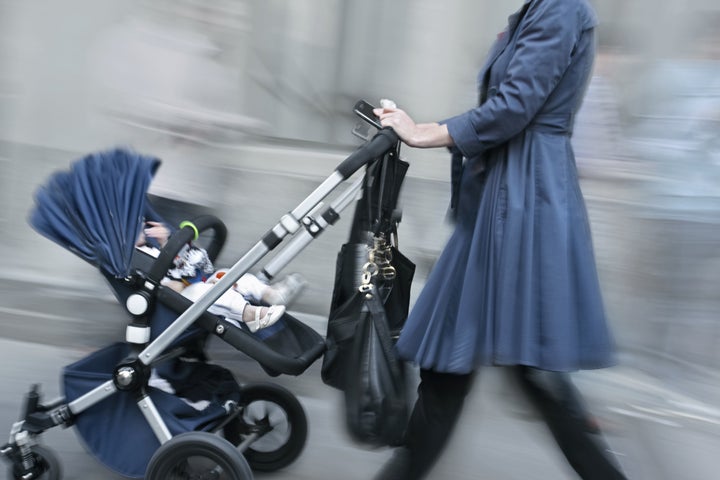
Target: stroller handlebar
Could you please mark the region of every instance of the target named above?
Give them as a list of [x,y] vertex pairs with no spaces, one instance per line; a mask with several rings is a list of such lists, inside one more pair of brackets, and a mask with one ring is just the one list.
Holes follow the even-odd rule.
[[335,170],[345,179],[349,178],[358,170],[373,159],[381,156],[387,152],[399,142],[399,137],[391,127],[385,127],[379,131],[371,140],[359,148],[343,161]]

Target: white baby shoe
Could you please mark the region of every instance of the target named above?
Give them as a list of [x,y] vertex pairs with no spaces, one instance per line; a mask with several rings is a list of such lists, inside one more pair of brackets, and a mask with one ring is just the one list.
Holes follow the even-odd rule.
[[[251,332],[255,332],[259,330],[270,326],[276,323],[283,315],[286,309],[284,305],[272,305],[268,307],[254,306],[255,310],[254,315],[255,319],[251,321],[245,322]],[[263,310],[265,310],[265,315],[262,315]]]

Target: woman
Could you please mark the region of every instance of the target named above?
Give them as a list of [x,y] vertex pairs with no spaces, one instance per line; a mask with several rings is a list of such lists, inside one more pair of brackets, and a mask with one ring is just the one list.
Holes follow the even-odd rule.
[[439,123],[415,123],[404,111],[393,108],[375,109],[383,126],[392,127],[407,145],[420,148],[449,147],[452,155],[452,206],[456,221],[455,229],[411,312],[396,346],[401,357],[420,366],[421,384],[406,435],[406,443],[380,473],[379,479],[422,479],[435,462],[453,428],[477,368],[482,365],[510,365],[526,393],[540,411],[570,464],[583,479],[625,479],[598,441],[566,372],[611,366],[613,348],[600,293],[587,214],[578,181],[570,140],[573,122],[589,80],[594,56],[596,16],[586,0],[526,0],[522,8],[509,18],[508,28],[499,35],[479,76],[479,106]]

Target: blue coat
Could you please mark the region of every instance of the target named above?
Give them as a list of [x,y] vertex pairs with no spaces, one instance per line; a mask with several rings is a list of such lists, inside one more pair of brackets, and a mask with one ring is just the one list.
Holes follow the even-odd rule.
[[561,372],[612,365],[612,343],[601,298],[587,213],[580,188],[570,139],[574,114],[578,110],[591,74],[595,46],[594,31],[598,19],[586,0],[528,0],[519,12],[509,17],[508,28],[499,35],[479,76],[479,106],[445,121],[454,142],[454,161],[464,159],[456,211],[456,227],[411,312],[396,346],[402,357],[424,368],[453,373],[466,373],[481,365],[525,365]]

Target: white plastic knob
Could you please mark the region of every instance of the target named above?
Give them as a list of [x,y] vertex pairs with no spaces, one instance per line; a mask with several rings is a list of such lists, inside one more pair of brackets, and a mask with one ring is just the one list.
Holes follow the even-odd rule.
[[149,305],[147,298],[142,295],[138,294],[132,294],[127,298],[126,303],[126,307],[131,314],[136,315],[142,315],[146,313],[148,309]]

